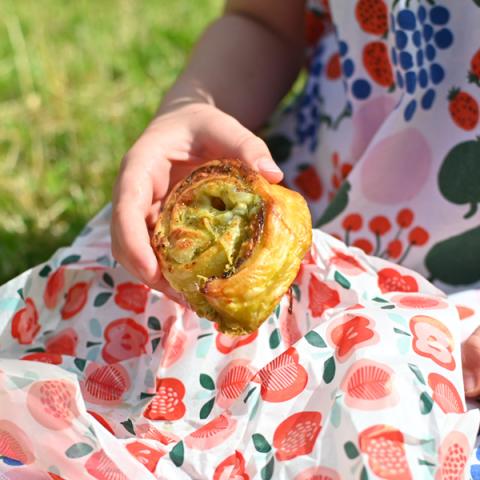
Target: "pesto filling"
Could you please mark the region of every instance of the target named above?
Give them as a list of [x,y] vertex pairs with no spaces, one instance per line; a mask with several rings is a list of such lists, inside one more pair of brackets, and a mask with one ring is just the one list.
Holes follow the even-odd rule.
[[262,201],[261,197],[251,192],[239,190],[236,184],[213,181],[202,183],[194,192],[188,203],[178,203],[170,227],[168,255],[170,259],[179,264],[191,263],[197,257],[214,245],[220,245],[225,255],[226,261],[223,267],[223,275],[227,276],[234,273],[237,262],[241,258],[247,243],[253,236],[256,217],[262,208]]

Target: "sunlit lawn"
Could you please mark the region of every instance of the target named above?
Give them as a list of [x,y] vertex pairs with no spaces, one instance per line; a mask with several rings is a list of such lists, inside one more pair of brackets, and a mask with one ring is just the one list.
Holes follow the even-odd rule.
[[122,156],[150,119],[164,91],[171,83],[181,68],[195,39],[204,27],[220,12],[222,0],[176,1],[162,0],[143,2],[127,0],[72,1],[58,0],[1,0],[0,5],[0,284],[27,268],[47,259],[55,249],[70,242],[89,218],[109,200],[115,174]]

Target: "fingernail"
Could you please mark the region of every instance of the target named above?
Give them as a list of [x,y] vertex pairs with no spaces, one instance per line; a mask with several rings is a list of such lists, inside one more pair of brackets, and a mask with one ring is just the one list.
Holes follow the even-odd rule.
[[258,161],[257,165],[259,170],[263,172],[278,174],[278,173],[282,173],[281,169],[277,166],[273,160],[269,158],[263,158]]
[[476,386],[476,379],[474,375],[468,374],[464,374],[464,388],[466,393],[472,392],[475,390]]

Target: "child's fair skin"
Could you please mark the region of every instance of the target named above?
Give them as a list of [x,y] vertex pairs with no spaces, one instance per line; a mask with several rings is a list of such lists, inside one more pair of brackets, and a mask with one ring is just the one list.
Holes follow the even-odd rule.
[[[304,0],[276,1],[227,0],[224,15],[208,29],[198,43],[187,67],[163,100],[156,117],[126,155],[123,161],[114,191],[112,225],[112,250],[115,257],[126,269],[152,287],[173,294],[161,274],[157,260],[150,246],[149,232],[158,216],[161,201],[171,187],[202,161],[218,158],[239,158],[274,184],[282,180],[282,173],[273,160],[265,143],[252,132],[265,122],[296,79],[302,65],[304,45]],[[471,397],[480,395],[480,329],[463,344],[463,365],[466,394]]]

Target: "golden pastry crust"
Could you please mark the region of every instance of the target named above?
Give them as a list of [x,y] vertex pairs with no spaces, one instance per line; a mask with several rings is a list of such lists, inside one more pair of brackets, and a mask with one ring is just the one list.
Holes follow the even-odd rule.
[[301,261],[311,244],[312,231],[310,213],[302,195],[278,185],[271,185],[260,175],[237,160],[223,160],[206,163],[174,187],[166,199],[151,240],[165,277],[172,287],[183,294],[191,307],[198,314],[217,323],[222,332],[232,335],[242,335],[254,331],[268,318],[297,275]]

